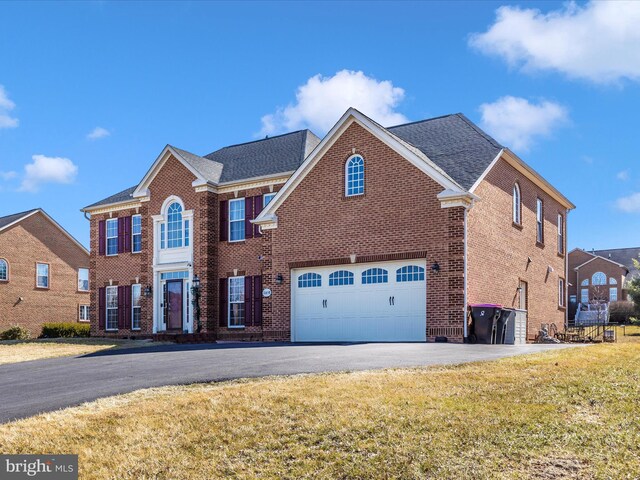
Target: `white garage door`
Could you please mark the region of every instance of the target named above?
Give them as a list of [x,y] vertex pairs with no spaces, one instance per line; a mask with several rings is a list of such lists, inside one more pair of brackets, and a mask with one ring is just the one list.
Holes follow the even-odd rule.
[[386,262],[371,264],[353,264],[325,267],[298,269],[292,270],[292,340],[300,342],[339,341],[426,341],[426,281],[424,260],[408,260],[399,262]]

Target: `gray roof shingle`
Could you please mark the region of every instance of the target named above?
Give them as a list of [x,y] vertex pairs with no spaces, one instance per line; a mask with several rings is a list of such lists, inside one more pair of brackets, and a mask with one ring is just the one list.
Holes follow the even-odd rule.
[[220,182],[220,178],[223,170],[223,164],[216,161],[198,156],[187,151],[173,146],[170,147],[177,153],[188,163],[199,172],[206,180],[216,184]]
[[101,200],[83,208],[85,209],[92,208],[97,206],[106,205],[117,203],[129,200],[132,198],[133,193],[137,187],[137,185],[135,185],[115,194]]
[[636,276],[640,275],[640,271],[635,266],[632,259],[640,260],[640,247],[636,247],[634,248],[623,248],[603,250],[597,250],[589,252],[593,254],[623,265],[629,270],[629,274],[627,275],[627,279],[630,279]]
[[461,113],[386,128],[393,134],[410,144],[416,147],[465,189],[469,190],[481,176],[503,147],[469,120]]
[[41,210],[40,208],[35,208],[37,209],[33,209],[18,213],[12,214],[6,216],[0,217],[0,229],[5,227],[10,224],[21,219],[26,216],[36,211]]

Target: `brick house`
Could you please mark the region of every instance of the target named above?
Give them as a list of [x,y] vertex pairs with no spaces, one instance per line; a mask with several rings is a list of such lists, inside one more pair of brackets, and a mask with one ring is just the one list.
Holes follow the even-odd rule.
[[460,113],[389,128],[382,127],[356,110],[350,108],[322,140],[307,130],[228,147],[202,157],[167,145],[138,185],[82,209],[91,215],[92,333],[101,335],[146,336],[162,332],[193,332],[199,330],[192,302],[193,278],[199,277],[201,330],[218,339],[250,339],[296,341],[423,341],[443,337],[458,343],[468,336],[467,303],[494,302],[528,311],[528,333],[532,337],[542,323],[564,324],[566,299],[566,223],[572,203],[507,148],[500,145]]
[[34,209],[28,211],[6,216],[0,218],[0,331],[17,324],[28,329],[34,337],[40,335],[43,322],[88,322],[90,306],[89,277],[89,252],[42,209]]

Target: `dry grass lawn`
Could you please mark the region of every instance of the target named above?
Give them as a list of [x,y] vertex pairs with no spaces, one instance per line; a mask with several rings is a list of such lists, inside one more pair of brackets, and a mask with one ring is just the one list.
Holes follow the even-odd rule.
[[56,357],[81,355],[112,348],[128,348],[148,345],[152,342],[137,341],[133,340],[107,339],[92,338],[62,338],[58,339],[44,339],[20,341],[0,341],[0,365],[5,364]]
[[464,366],[288,377],[144,390],[0,426],[0,451],[4,453],[79,453],[82,479],[187,479],[248,478],[379,479],[394,478],[481,479],[640,478],[640,343],[627,342],[575,348]]

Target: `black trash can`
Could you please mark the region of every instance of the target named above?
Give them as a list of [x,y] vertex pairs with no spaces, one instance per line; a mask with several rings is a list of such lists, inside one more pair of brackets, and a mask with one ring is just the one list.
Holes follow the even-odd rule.
[[501,312],[497,321],[496,327],[495,344],[504,344],[505,342],[506,333],[509,322],[514,322],[515,320],[516,311],[513,309],[502,308]]
[[470,305],[473,324],[473,333],[471,339],[471,343],[490,344],[495,343],[496,325],[502,309],[502,305],[490,304],[473,304],[475,305]]

